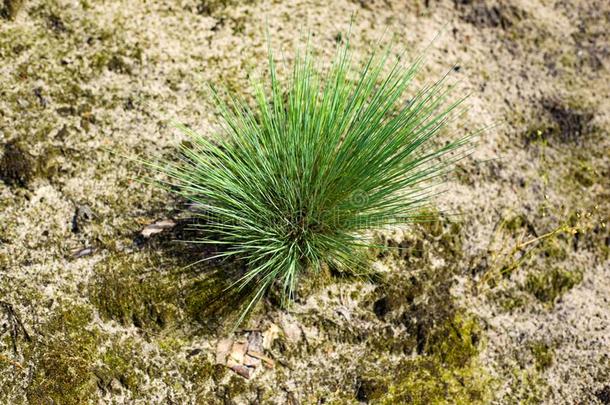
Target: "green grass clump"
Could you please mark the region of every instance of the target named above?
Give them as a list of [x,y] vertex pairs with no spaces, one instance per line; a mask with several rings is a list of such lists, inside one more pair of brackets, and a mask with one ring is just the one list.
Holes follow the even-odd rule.
[[456,116],[463,99],[448,101],[453,86],[447,84],[445,77],[414,92],[408,102],[405,93],[422,64],[422,58],[405,67],[398,56],[394,62],[390,50],[375,52],[362,63],[355,63],[347,45],[339,49],[331,67],[319,70],[310,50],[297,55],[288,79],[280,79],[271,52],[269,59],[269,83],[255,82],[253,106],[236,96],[227,97],[212,89],[213,99],[218,106],[223,130],[214,136],[201,135],[184,126],[178,126],[191,139],[180,147],[181,161],[152,166],[169,176],[164,186],[198,206],[200,238],[193,242],[216,245],[219,257],[235,257],[246,262],[245,271],[234,287],[254,292],[247,310],[273,286],[279,286],[283,298],[292,297],[300,277],[309,272],[319,272],[325,264],[335,268],[355,269],[359,247],[371,245],[365,235],[366,231],[425,219],[425,209],[448,167],[465,153],[470,137],[466,136],[444,143],[434,141],[435,136]]

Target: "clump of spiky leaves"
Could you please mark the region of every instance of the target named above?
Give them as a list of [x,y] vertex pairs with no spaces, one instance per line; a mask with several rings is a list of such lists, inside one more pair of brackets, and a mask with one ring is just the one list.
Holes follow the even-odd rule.
[[421,220],[421,215],[442,175],[457,157],[454,152],[469,142],[467,136],[440,145],[432,140],[455,114],[462,100],[448,102],[451,86],[446,85],[445,78],[428,85],[405,100],[405,92],[421,65],[421,58],[406,68],[398,59],[392,63],[390,50],[371,55],[364,63],[354,63],[347,45],[340,49],[330,68],[322,71],[316,68],[310,48],[295,60],[290,77],[284,81],[279,80],[273,56],[269,56],[269,83],[255,82],[253,106],[235,96],[227,97],[213,91],[223,126],[222,133],[210,137],[198,134],[184,126],[179,126],[191,139],[181,147],[181,161],[156,167],[169,176],[167,183],[173,191],[199,207],[201,237],[194,242],[218,245],[221,256],[234,256],[247,262],[245,274],[234,284],[234,288],[255,287],[248,309],[273,285],[281,285],[285,298],[293,295],[299,277],[309,272],[318,272],[324,264],[349,268],[355,265],[356,250],[368,244],[362,235],[369,230]]

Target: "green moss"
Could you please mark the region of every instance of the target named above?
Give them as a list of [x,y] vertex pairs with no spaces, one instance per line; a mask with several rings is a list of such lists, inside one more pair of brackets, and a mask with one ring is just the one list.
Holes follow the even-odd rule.
[[412,361],[404,365],[403,374],[398,376],[400,383],[391,385],[387,393],[379,399],[378,403],[383,404],[438,404],[445,403],[449,398],[451,403],[465,404],[484,403],[489,396],[489,391],[487,386],[488,380],[484,374],[480,373],[474,365],[469,367],[458,369],[448,369],[440,362],[425,358]]
[[563,261],[567,259],[569,255],[568,247],[569,249],[568,243],[563,235],[557,234],[552,237],[546,238],[540,243],[540,253],[544,255],[544,257],[552,259],[555,261]]
[[[392,330],[378,329],[368,338],[375,349],[396,350],[408,353],[415,348],[421,352],[436,328],[448,320],[453,318],[456,310],[450,291],[462,252],[461,228],[458,224],[439,217],[431,216],[431,220],[414,228],[412,234],[406,236],[402,242],[397,243],[392,240],[385,241],[387,253],[382,252],[382,257],[389,253],[406,267],[404,271],[388,273],[386,277],[375,280],[379,285],[372,300],[364,300],[364,305],[370,306],[374,314],[379,318],[390,323],[404,325],[409,333],[408,337],[403,336],[395,337]],[[432,263],[438,263],[440,258],[444,268],[436,268]]]
[[553,364],[554,352],[553,348],[545,342],[539,341],[534,341],[529,344],[529,348],[534,359],[536,368],[538,371],[542,371],[548,368]]
[[581,161],[572,170],[572,176],[576,182],[584,187],[590,187],[599,181],[599,173],[589,164],[585,162]]
[[[366,340],[377,365],[383,363],[382,358],[390,353],[418,353],[417,357],[408,358],[396,364],[391,362],[380,369],[375,364],[362,375],[356,399],[384,404],[407,403],[418,404],[441,403],[485,403],[491,396],[491,380],[478,361],[482,331],[476,319],[467,315],[455,303],[451,293],[462,252],[462,239],[460,225],[437,216],[435,220],[416,226],[412,239],[408,237],[395,247],[401,248],[395,258],[402,259],[407,267],[403,272],[389,273],[376,292],[377,299],[370,304],[376,316],[387,323],[388,327],[367,332]],[[431,264],[440,257],[444,262],[444,267],[439,269]],[[393,247],[391,240],[386,242]]]
[[[327,266],[323,266],[318,272],[310,272],[302,277],[300,278],[298,287],[296,292],[297,296],[307,297],[337,281],[337,277],[333,277],[333,272]],[[281,297],[277,296],[277,301],[281,300]]]
[[193,383],[197,387],[203,386],[211,381],[218,382],[227,371],[227,367],[223,365],[213,364],[213,362],[208,361],[204,358],[198,357],[188,358],[186,362],[181,362],[178,366],[182,375],[189,381]]
[[462,246],[461,225],[443,216],[437,211],[426,211],[419,214],[421,218],[422,222],[413,226],[410,234],[406,235],[402,242],[397,243],[393,240],[385,240],[380,237],[376,243],[380,245],[386,245],[382,248],[378,247],[373,251],[378,254],[377,258],[391,257],[395,259],[403,259],[410,263],[430,263],[430,259],[433,257],[444,259],[448,264],[454,264],[462,255]]
[[543,118],[540,124],[530,127],[525,133],[525,143],[528,145],[534,143],[550,143],[555,145],[573,143],[580,143],[593,133],[594,129],[591,123],[594,117],[592,110],[589,106],[583,104],[578,100],[574,100],[560,101],[552,99],[541,100],[542,114]]
[[503,225],[506,230],[513,232],[517,231],[523,228],[531,226],[531,224],[525,215],[519,214],[506,219]]
[[138,393],[140,385],[145,381],[144,376],[136,371],[146,367],[138,356],[142,353],[142,347],[133,340],[128,339],[120,341],[114,341],[100,356],[101,365],[96,367],[95,373],[99,380],[98,384],[103,390],[111,390],[111,383],[115,378],[125,388],[130,391],[133,395]]
[[99,343],[99,335],[97,331],[88,329],[93,315],[87,307],[69,307],[54,317],[43,327],[43,337],[33,345],[33,352],[31,356],[35,364],[31,382],[28,386],[26,394],[30,403],[82,404],[94,401],[97,394],[97,388],[91,369],[97,355],[97,347]]
[[503,311],[511,312],[517,309],[524,307],[527,302],[527,298],[523,295],[527,295],[517,288],[513,287],[514,288],[502,289],[494,289],[490,291],[488,295],[490,299],[496,303]]
[[559,297],[582,281],[582,271],[578,270],[572,271],[563,270],[558,268],[553,269],[539,273],[529,273],[524,284],[524,289],[536,297],[540,302],[552,304]]
[[530,367],[526,369],[517,368],[512,371],[508,390],[510,396],[507,398],[503,398],[505,403],[514,403],[532,405],[544,403],[545,398],[548,391],[548,384],[546,380],[541,377],[539,372]]
[[461,225],[443,216],[438,211],[432,211],[424,214],[427,221],[418,225],[418,232],[421,233],[420,237],[429,240],[434,246],[434,253],[448,260],[458,260],[462,255],[462,246]]
[[182,347],[184,346],[185,342],[179,338],[175,336],[164,336],[161,338],[157,339],[155,343],[159,348],[161,350],[168,353],[168,354],[175,353],[179,352]]
[[390,370],[381,371],[363,379],[358,394],[358,399],[383,404],[395,404],[399,403],[420,404],[450,403],[486,403],[491,395],[491,379],[481,367],[477,359],[480,334],[478,323],[473,318],[465,318],[457,315],[439,326],[427,340],[423,354],[415,358],[404,360]]
[[[205,326],[209,330],[213,330],[229,332],[239,318],[251,298],[253,293],[253,289],[248,289],[238,292],[225,289],[231,285],[231,278],[222,277],[218,274],[204,276],[200,279],[195,281],[186,288],[184,302],[185,307],[185,312],[189,318],[196,321],[201,325]],[[254,311],[258,310],[262,305],[256,305],[244,319],[244,325],[252,316]]]
[[119,254],[111,256],[97,265],[89,289],[89,294],[91,301],[98,309],[103,319],[116,321],[124,325],[131,325],[152,330],[157,330],[164,327],[173,322],[179,314],[176,304],[177,296],[177,283],[159,273],[159,258],[153,255],[123,255]]
[[238,376],[232,373],[229,380],[225,386],[227,391],[227,396],[231,399],[236,397],[248,391],[249,383],[245,379]]
[[447,364],[456,367],[462,367],[467,365],[471,358],[477,355],[478,351],[477,345],[481,336],[481,332],[477,322],[471,318],[462,319],[462,316],[456,314],[454,319],[447,321],[439,328],[433,332],[426,343],[425,353],[429,355],[437,357],[443,364]]

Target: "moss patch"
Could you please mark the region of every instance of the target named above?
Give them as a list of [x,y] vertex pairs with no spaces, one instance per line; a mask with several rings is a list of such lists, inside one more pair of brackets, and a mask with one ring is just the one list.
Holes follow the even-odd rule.
[[522,308],[526,305],[528,301],[528,297],[526,293],[522,292],[521,289],[514,287],[504,289],[494,289],[488,293],[488,297],[499,305],[502,310],[509,312]]
[[175,320],[178,314],[176,303],[177,285],[159,273],[159,257],[144,255],[118,255],[112,256],[98,264],[95,268],[95,274],[89,287],[89,294],[91,301],[98,309],[103,319],[116,321],[123,325],[130,325],[151,330],[157,330],[166,326]]
[[564,270],[557,268],[539,273],[532,273],[528,274],[523,288],[530,293],[541,302],[550,304],[554,303],[557,298],[562,296],[566,292],[582,281],[582,271],[577,270],[573,271]]
[[480,335],[479,324],[473,318],[464,318],[457,315],[452,319],[446,320],[428,337],[422,355],[415,358],[401,361],[390,370],[377,371],[375,375],[364,377],[361,381],[357,395],[358,399],[383,404],[393,404],[400,403],[419,404],[442,403],[448,400],[452,403],[483,403],[491,396],[490,379],[477,360]]
[[553,363],[554,355],[554,351],[552,347],[546,343],[541,341],[534,341],[529,344],[529,348],[534,359],[536,368],[539,371],[543,371],[550,367]]
[[462,253],[462,239],[459,224],[438,216],[434,221],[416,226],[414,233],[398,244],[387,241],[388,246],[400,249],[388,249],[389,253],[405,265],[404,271],[389,274],[376,291],[378,298],[372,302],[372,310],[379,320],[386,322],[388,326],[371,332],[367,340],[375,357],[383,358],[386,353],[419,354],[414,357],[395,363],[390,362],[382,368],[373,367],[361,376],[356,399],[385,404],[404,403],[423,404],[444,402],[448,400],[453,403],[483,403],[491,396],[490,378],[478,362],[482,333],[479,323],[456,304],[451,292]]
[[144,382],[145,378],[140,370],[147,368],[140,357],[142,352],[142,347],[133,340],[127,339],[122,341],[114,341],[104,351],[100,356],[100,365],[95,368],[95,374],[98,378],[98,386],[104,391],[110,391],[118,387],[112,383],[118,382],[122,388],[130,391],[132,395],[137,394],[139,385]]
[[240,0],[200,0],[197,2],[196,9],[197,13],[204,15],[213,15],[224,9],[229,6],[240,4]]
[[32,356],[35,360],[35,365],[31,381],[27,388],[27,397],[30,403],[82,404],[93,401],[97,394],[96,384],[92,372],[92,365],[97,355],[97,346],[99,342],[99,333],[95,330],[88,330],[93,315],[89,309],[82,307],[69,307],[52,318],[44,328],[44,335],[34,345]]
[[526,17],[525,13],[520,9],[511,5],[505,5],[491,6],[481,2],[461,2],[463,11],[462,18],[467,22],[479,28],[501,28],[505,30],[511,27]]
[[548,382],[544,379],[543,379],[538,371],[530,367],[526,369],[517,368],[511,372],[510,385],[511,398],[507,399],[515,399],[517,403],[522,404],[533,405],[543,403],[548,391]]

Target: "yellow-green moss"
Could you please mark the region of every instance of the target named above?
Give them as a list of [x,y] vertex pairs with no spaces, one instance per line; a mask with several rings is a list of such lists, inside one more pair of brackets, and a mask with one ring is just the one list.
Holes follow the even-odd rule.
[[554,303],[556,299],[582,281],[582,271],[578,270],[570,271],[557,268],[553,268],[542,272],[533,272],[528,274],[523,288],[542,302],[551,304]]
[[[185,313],[189,318],[198,322],[209,330],[215,330],[219,332],[223,330],[227,332],[234,327],[235,323],[243,313],[253,296],[255,290],[249,286],[239,291],[234,288],[230,288],[236,279],[232,273],[236,272],[228,269],[226,274],[222,269],[210,269],[210,271],[196,278],[189,280],[183,292],[184,296],[183,300]],[[253,308],[247,315],[244,321],[246,325],[249,318],[262,307],[262,302]]]
[[543,371],[550,367],[553,363],[554,351],[552,347],[546,343],[542,341],[534,341],[529,343],[529,348],[534,359],[535,364],[537,371]]
[[567,259],[569,254],[569,244],[564,235],[558,234],[554,236],[544,239],[540,244],[540,253],[545,257],[550,259],[554,261],[563,261]]
[[127,339],[120,341],[113,341],[110,346],[106,348],[100,356],[100,365],[96,367],[95,373],[99,380],[98,385],[105,390],[110,389],[112,380],[115,379],[119,381],[122,387],[130,391],[133,395],[138,393],[138,387],[146,380],[143,374],[138,373],[137,369],[147,369],[140,357],[143,348],[133,340]]
[[531,223],[524,214],[519,214],[508,218],[503,221],[503,227],[507,230],[513,233],[524,228],[530,228],[532,227]]
[[540,373],[532,367],[529,367],[525,369],[519,368],[512,370],[510,378],[508,378],[509,383],[509,389],[510,397],[504,398],[507,403],[511,403],[529,405],[535,405],[543,403],[548,391],[548,383],[545,379],[541,377]]
[[95,273],[89,288],[89,294],[91,301],[98,309],[103,319],[116,321],[124,325],[132,325],[153,330],[162,328],[170,323],[174,322],[179,313],[176,303],[177,297],[177,283],[159,274],[159,258],[153,255],[143,254],[132,254],[126,255],[116,254],[101,262],[95,267]]
[[464,404],[487,403],[490,393],[489,378],[474,365],[457,369],[449,369],[443,364],[434,359],[423,358],[414,360],[404,365],[402,375],[398,376],[399,382],[390,386],[388,392],[376,402],[383,404],[443,404],[448,403]]
[[419,262],[429,263],[431,258],[442,258],[450,265],[454,265],[462,255],[462,245],[461,226],[459,222],[456,222],[442,215],[437,211],[427,211],[420,213],[423,222],[413,226],[410,233],[406,235],[403,241],[399,243],[393,240],[384,240],[379,237],[376,243],[380,245],[386,245],[383,247],[376,247],[373,251],[378,254],[377,257],[382,258],[389,256],[396,259],[403,259],[411,263]]
[[599,181],[599,174],[596,169],[589,164],[585,161],[581,161],[572,168],[572,174],[575,181],[582,186],[587,188],[591,186]]
[[32,379],[27,388],[27,398],[30,403],[80,404],[94,401],[97,394],[97,387],[92,371],[92,367],[97,355],[97,347],[99,343],[99,333],[94,329],[90,329],[92,314],[88,308],[78,306],[67,307],[45,324],[41,335],[33,345],[31,357],[35,363]]
[[527,295],[518,288],[514,287],[503,289],[494,289],[489,292],[488,295],[489,298],[499,305],[499,307],[505,311],[510,312],[525,306],[528,300],[524,295]]
[[[368,331],[365,339],[373,357],[377,359],[377,363],[383,363],[382,358],[390,353],[412,354],[417,352],[417,357],[409,358],[396,364],[389,364],[380,368],[374,366],[361,376],[356,399],[386,404],[475,403],[484,403],[491,397],[490,378],[477,359],[483,334],[477,320],[469,316],[455,303],[451,293],[462,252],[462,240],[460,225],[436,215],[435,220],[416,226],[412,235],[399,244],[386,243],[391,247],[398,247],[393,255],[396,259],[402,259],[406,268],[402,272],[389,274],[374,294],[378,298],[369,304],[377,317],[386,322],[389,327]],[[432,265],[439,257],[444,263],[442,269]],[[398,332],[404,327],[404,332]]]
[[205,15],[211,15],[216,13],[231,5],[239,4],[239,0],[199,0],[196,9],[198,13]]
[[491,396],[491,385],[493,381],[482,367],[478,360],[480,329],[474,318],[464,318],[457,315],[453,318],[447,320],[434,331],[426,343],[424,351],[420,356],[402,361],[388,370],[366,377],[358,395],[360,399],[382,404],[423,404],[454,403],[462,404],[477,403],[486,403]]

